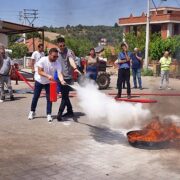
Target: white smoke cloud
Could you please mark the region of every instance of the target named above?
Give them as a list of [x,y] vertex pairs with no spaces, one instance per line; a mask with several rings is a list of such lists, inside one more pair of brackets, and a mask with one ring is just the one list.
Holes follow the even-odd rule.
[[87,115],[88,119],[100,125],[107,125],[111,127],[109,128],[126,129],[130,129],[134,127],[140,127],[143,122],[145,123],[146,121],[150,119],[150,115],[151,115],[150,111],[146,109],[143,109],[141,104],[133,104],[126,102],[116,102],[113,98],[106,95],[98,90],[96,86],[94,84],[87,82],[89,83],[82,87],[80,86],[74,86],[74,87],[77,91],[77,93],[79,101],[79,105],[84,113]]

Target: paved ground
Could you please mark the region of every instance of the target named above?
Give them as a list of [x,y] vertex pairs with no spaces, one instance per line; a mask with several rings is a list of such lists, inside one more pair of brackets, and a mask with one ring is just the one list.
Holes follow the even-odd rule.
[[[120,131],[115,131],[107,128],[97,127],[89,120],[85,116],[78,107],[76,98],[72,98],[74,108],[78,122],[71,121],[59,123],[55,121],[50,124],[46,121],[45,115],[45,98],[40,98],[37,114],[37,118],[31,121],[27,121],[27,115],[29,111],[32,95],[30,94],[15,94],[17,100],[13,102],[5,102],[0,105],[1,119],[0,134],[0,180],[56,180],[77,180],[96,180],[104,180],[108,179],[113,180],[118,180],[122,179],[129,180],[146,179],[159,180],[180,179],[180,160],[179,156],[180,150],[172,148],[168,149],[154,150],[138,149],[133,147],[128,144],[127,140]],[[158,103],[154,104],[146,104],[145,107],[150,109],[154,115],[165,115],[174,114],[180,116],[179,105],[180,107],[180,97],[157,97]],[[166,92],[166,90],[158,91],[159,78],[143,78],[143,83],[145,88],[142,92]],[[175,93],[180,91],[180,80],[170,79],[173,90],[167,92]],[[113,76],[112,81],[111,88],[104,92],[116,92],[115,85],[116,80]],[[21,81],[18,86],[13,85],[14,89],[22,89],[26,87]],[[60,99],[53,107],[53,114],[56,115]],[[133,90],[133,92],[141,92],[138,90]],[[157,98],[152,96],[150,98]]]

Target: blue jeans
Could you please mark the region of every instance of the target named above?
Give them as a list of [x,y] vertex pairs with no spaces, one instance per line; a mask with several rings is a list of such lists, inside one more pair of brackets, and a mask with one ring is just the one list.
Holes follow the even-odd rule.
[[38,101],[39,98],[42,90],[44,88],[46,92],[47,106],[46,111],[48,116],[48,114],[51,114],[52,110],[52,102],[50,102],[50,84],[42,84],[36,81],[35,80],[34,94],[31,105],[31,111],[35,112]]
[[88,78],[96,81],[97,77],[97,67],[95,66],[90,66],[92,65],[88,66],[87,65],[86,74],[87,79]]
[[132,68],[132,73],[133,77],[134,87],[137,87],[137,82],[136,77],[138,80],[139,88],[142,88],[142,84],[141,75],[141,68],[135,69],[137,68]]

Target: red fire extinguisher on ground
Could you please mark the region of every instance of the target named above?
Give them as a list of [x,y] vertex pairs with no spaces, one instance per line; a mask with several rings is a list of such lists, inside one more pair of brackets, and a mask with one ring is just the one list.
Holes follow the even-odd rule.
[[50,81],[50,101],[52,102],[56,102],[57,100],[57,82],[55,81]]

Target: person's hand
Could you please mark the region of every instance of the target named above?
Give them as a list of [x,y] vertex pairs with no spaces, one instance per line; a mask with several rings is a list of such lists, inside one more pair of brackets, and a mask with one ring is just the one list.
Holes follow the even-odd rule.
[[48,78],[51,82],[52,81],[54,80],[53,76],[49,75]]
[[60,81],[62,85],[66,85],[66,83],[63,79],[62,81]]
[[80,75],[82,75],[82,73],[77,69],[75,69],[74,72],[76,72]]

